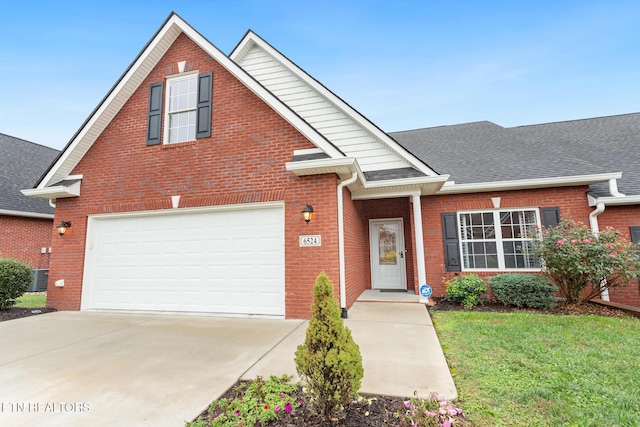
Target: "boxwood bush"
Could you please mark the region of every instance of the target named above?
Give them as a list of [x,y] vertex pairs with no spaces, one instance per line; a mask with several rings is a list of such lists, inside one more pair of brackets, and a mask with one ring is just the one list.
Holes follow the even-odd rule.
[[493,295],[497,300],[505,305],[510,305],[522,308],[549,309],[555,305],[555,299],[554,294],[557,290],[556,286],[552,284],[548,278],[544,276],[535,274],[502,274],[490,278],[489,281]]
[[446,286],[446,293],[448,298],[456,302],[463,304],[464,308],[469,309],[480,303],[480,294],[487,292],[487,288],[486,284],[478,275],[472,274],[467,274],[465,275],[457,276],[444,282]]
[[13,306],[18,298],[23,295],[33,281],[34,276],[30,266],[18,260],[9,258],[4,258],[0,260],[0,309],[4,309]]

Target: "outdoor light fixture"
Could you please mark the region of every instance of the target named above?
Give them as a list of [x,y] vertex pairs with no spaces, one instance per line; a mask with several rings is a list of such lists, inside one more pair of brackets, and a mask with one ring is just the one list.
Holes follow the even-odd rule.
[[71,222],[69,221],[61,221],[61,223],[56,226],[57,230],[59,235],[62,236],[66,233],[67,229],[71,227]]
[[307,203],[305,207],[302,211],[303,217],[305,221],[308,225],[309,221],[310,223],[312,212],[313,214],[314,210],[312,206],[308,204]]

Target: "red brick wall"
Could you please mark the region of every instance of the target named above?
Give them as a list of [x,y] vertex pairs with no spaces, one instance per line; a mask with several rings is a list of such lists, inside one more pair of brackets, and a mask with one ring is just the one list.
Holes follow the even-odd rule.
[[[51,246],[51,241],[54,227],[52,219],[43,219],[0,215],[0,257],[13,258],[17,259],[28,264],[33,268],[48,268],[49,258],[48,250]],[[47,254],[41,254],[42,248],[46,248]]]
[[349,190],[343,188],[344,214],[345,248],[345,261],[346,275],[345,273],[347,307],[351,306],[365,289],[371,289],[368,235],[368,223],[364,220],[363,205],[363,201],[355,201],[351,200]]
[[[78,310],[80,305],[87,218],[90,214],[171,208],[171,195],[181,195],[181,207],[282,200],[285,204],[286,316],[290,318],[310,317],[313,284],[320,271],[325,271],[334,282],[338,283],[336,175],[327,175],[298,178],[285,170],[285,163],[291,159],[294,150],[314,147],[304,137],[221,66],[182,34],[100,136],[72,173],[83,175],[82,194],[79,198],[58,200],[55,220],[73,221],[72,233],[56,240],[50,275],[50,280],[65,279],[65,288],[54,288],[49,292],[48,305],[61,309]],[[193,63],[198,72],[213,71],[212,137],[182,144],[146,146],[147,106],[150,83],[164,80],[167,69],[182,60]],[[297,238],[303,234],[321,234],[323,246],[301,248]],[[301,211],[307,202],[315,208],[315,219],[308,225],[303,221]]]
[[[588,206],[586,194],[588,187],[568,187],[560,188],[466,194],[422,197],[423,230],[424,235],[427,281],[434,291],[434,296],[442,296],[445,292],[445,286],[442,280],[453,277],[456,273],[446,272],[444,261],[444,247],[443,243],[441,213],[480,209],[493,209],[491,197],[501,197],[501,208],[548,207],[560,207],[560,215],[569,215],[572,219],[588,223],[588,216],[592,209]],[[486,279],[500,272],[477,272],[478,275]]]
[[[629,227],[634,226],[640,226],[640,206],[608,206],[603,213],[598,216],[598,224],[601,231],[607,227],[611,227],[619,231],[628,240],[630,240],[630,232]],[[640,285],[637,279],[632,279],[628,285],[616,287],[610,290],[610,300],[616,302],[640,307]]]

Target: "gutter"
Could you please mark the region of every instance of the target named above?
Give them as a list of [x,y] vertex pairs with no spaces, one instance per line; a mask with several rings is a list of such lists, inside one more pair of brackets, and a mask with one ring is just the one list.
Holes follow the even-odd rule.
[[340,298],[341,314],[342,318],[347,318],[346,299],[345,254],[344,223],[343,189],[343,188],[353,183],[358,179],[358,172],[353,172],[352,176],[348,179],[340,182],[337,187],[337,199],[338,221],[339,268],[339,278]]
[[0,215],[15,216],[30,218],[49,219],[53,219],[55,215],[51,214],[46,214],[42,213],[30,212],[10,210],[0,209]]
[[462,184],[456,184],[451,181],[447,182],[440,190],[437,194],[446,194],[465,193],[514,190],[537,188],[542,188],[564,186],[574,186],[594,184],[595,183],[608,182],[611,190],[613,187],[617,193],[615,181],[623,176],[620,171],[615,173],[609,173],[585,175],[531,179],[489,182]]

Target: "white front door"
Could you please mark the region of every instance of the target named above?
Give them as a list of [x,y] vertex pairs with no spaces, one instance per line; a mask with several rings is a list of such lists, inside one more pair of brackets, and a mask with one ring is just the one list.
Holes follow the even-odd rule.
[[372,289],[387,289],[402,290],[406,289],[405,253],[404,240],[403,223],[402,219],[393,219],[389,220],[374,220],[370,221],[370,246],[371,262],[372,284]]

